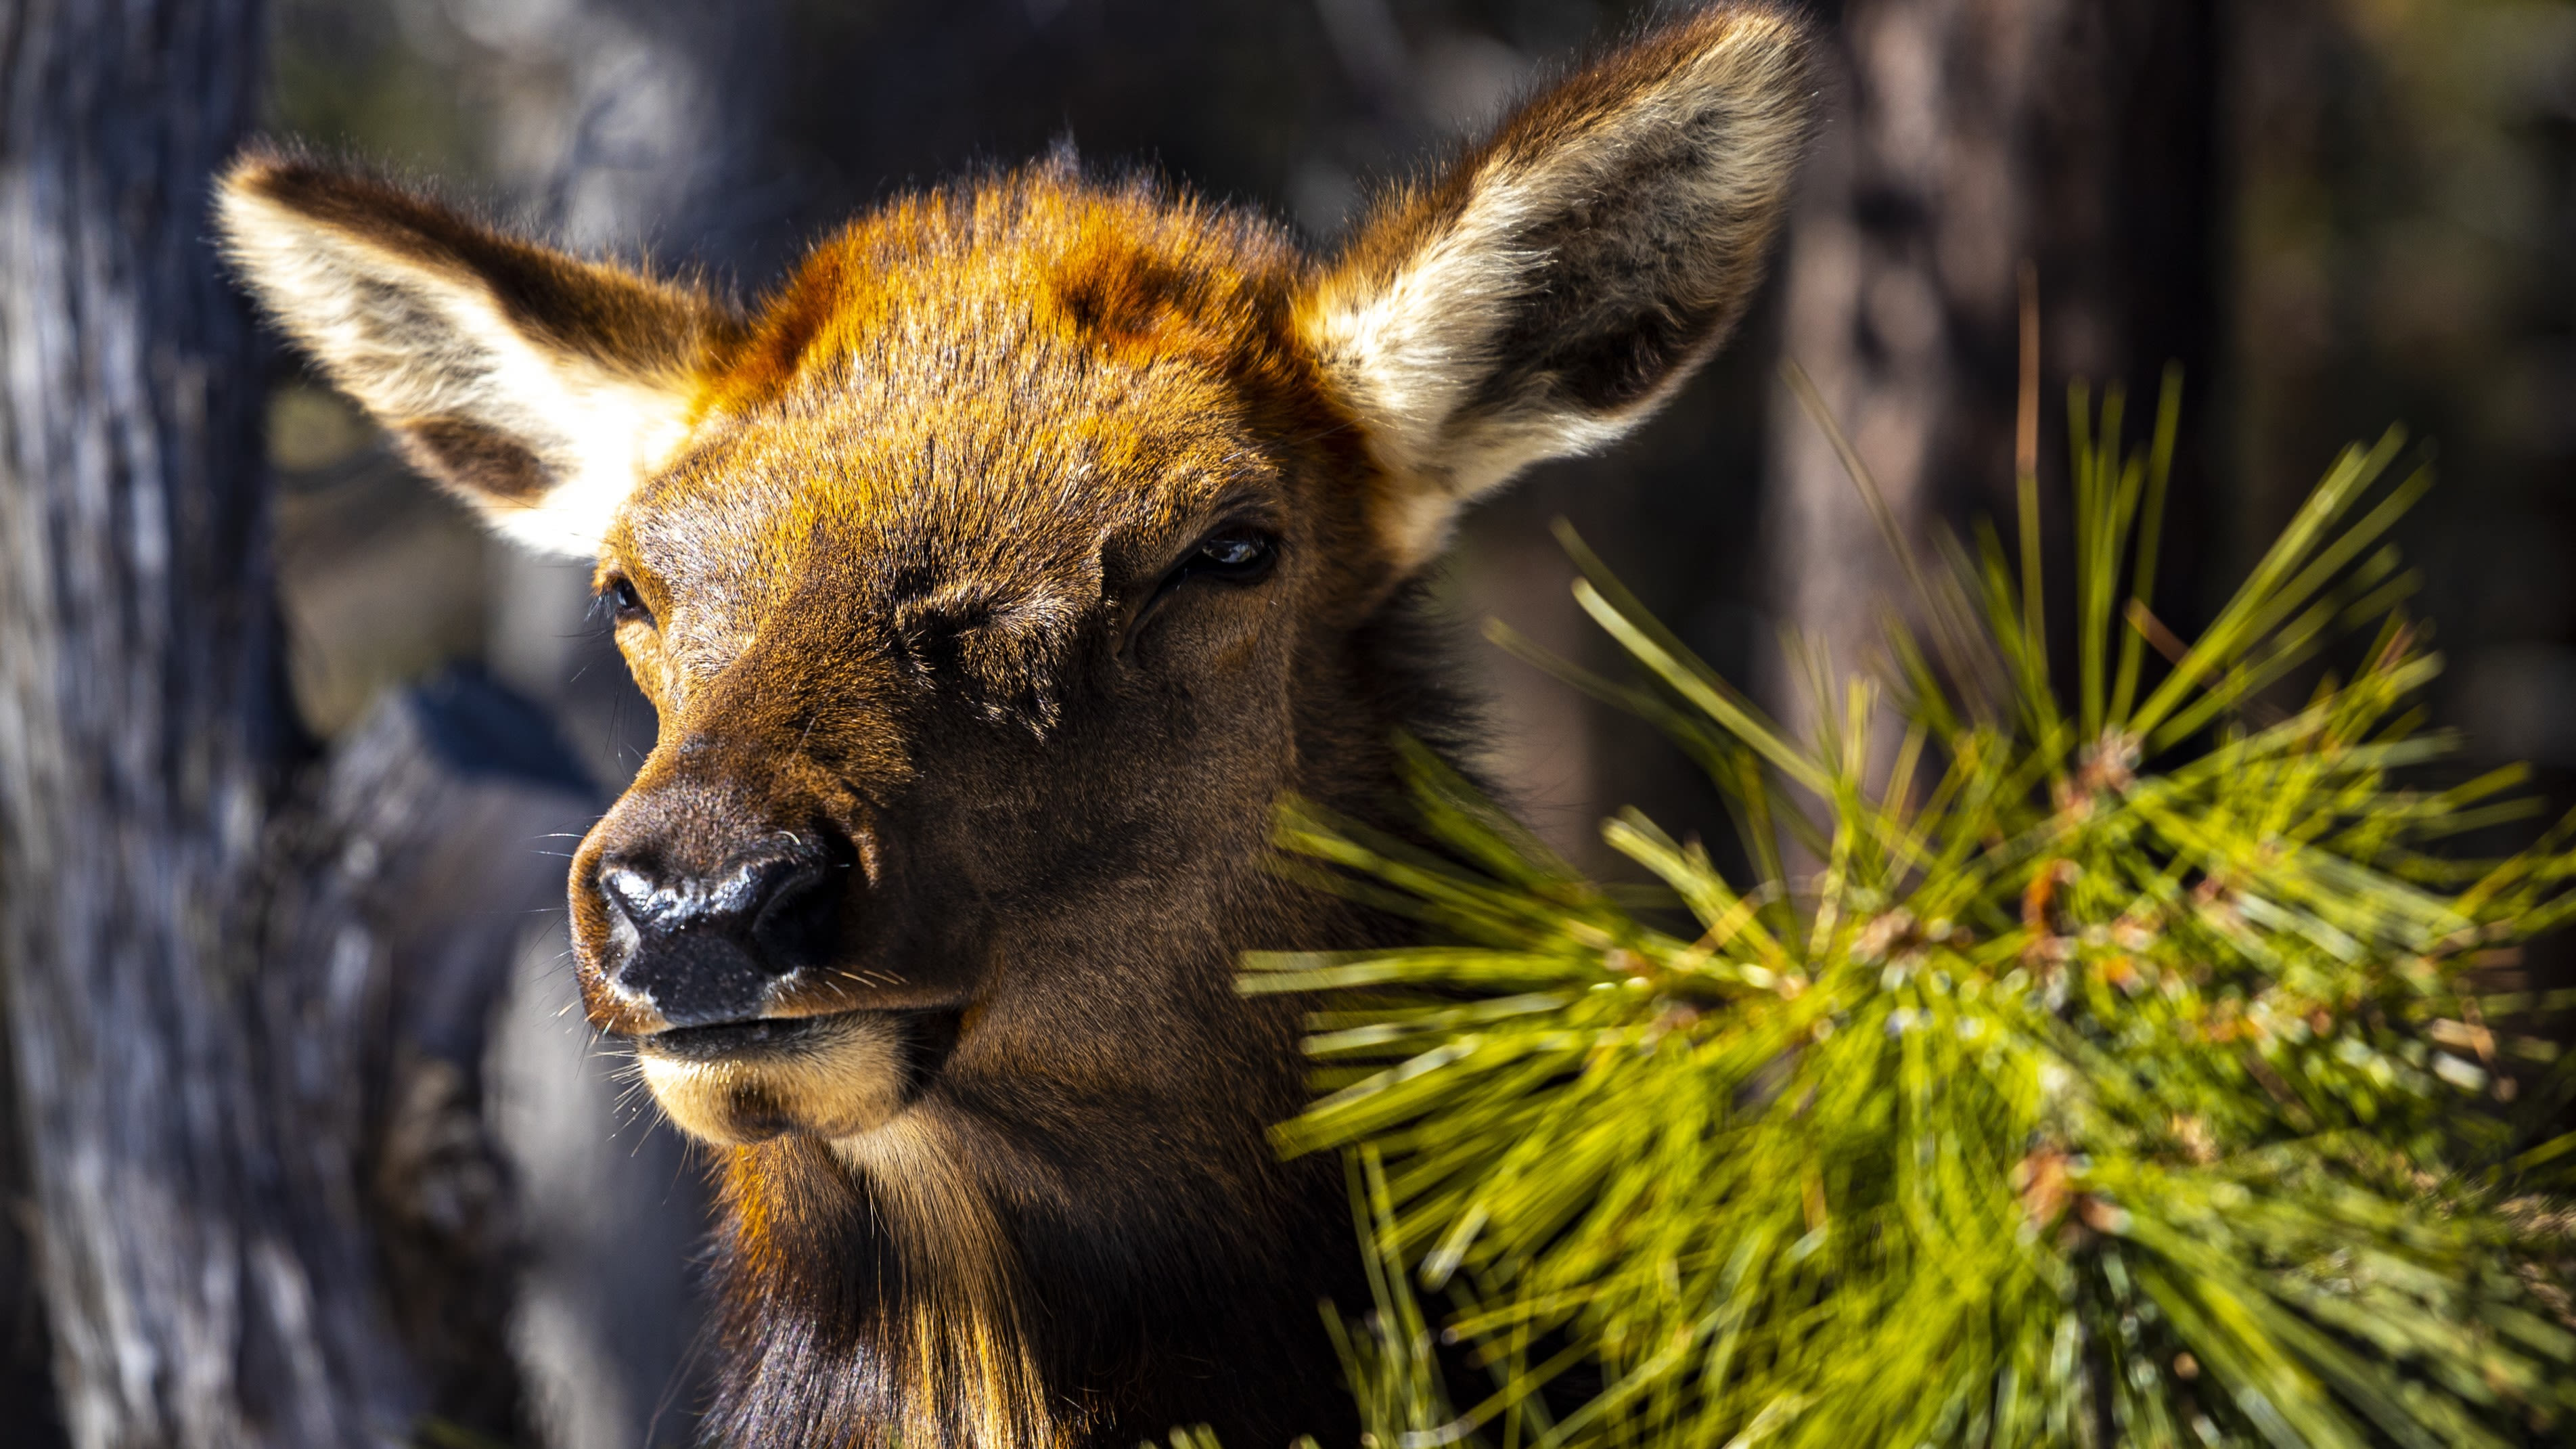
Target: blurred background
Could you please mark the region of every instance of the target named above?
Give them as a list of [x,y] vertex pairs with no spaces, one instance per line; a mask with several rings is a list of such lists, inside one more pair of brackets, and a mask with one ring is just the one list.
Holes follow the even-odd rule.
[[[2187,416],[2160,612],[2183,633],[2205,617],[2344,442],[2399,423],[2438,451],[2442,482],[2402,535],[2450,662],[2436,709],[2472,730],[2472,765],[2526,757],[2562,807],[2576,778],[2576,5],[2556,0],[1855,0],[1812,7],[1832,32],[1829,122],[1771,286],[1727,355],[1616,455],[1545,468],[1472,519],[1443,586],[1465,637],[1490,616],[1579,661],[1611,663],[1565,592],[1570,571],[1546,524],[1562,515],[1706,658],[1797,715],[1784,636],[1859,660],[1890,565],[1848,481],[1778,381],[1785,360],[1810,372],[1912,532],[2009,505],[2018,268],[2035,267],[2043,316],[2043,480],[2063,487],[2063,385],[2078,376],[2150,399],[2168,361],[2184,368]],[[272,0],[267,116],[273,132],[422,178],[576,246],[702,270],[740,298],[757,298],[825,228],[893,192],[1072,141],[1094,165],[1153,168],[1333,244],[1380,182],[1469,139],[1536,78],[1652,14],[1628,0],[730,0]],[[297,700],[315,730],[345,730],[389,687],[463,660],[550,708],[605,799],[650,745],[652,719],[587,610],[587,571],[518,557],[409,475],[364,421],[279,356],[270,406],[281,579]],[[685,1442],[694,1395],[689,1253],[702,1210],[694,1172],[568,1015],[559,919],[531,924],[487,1087],[521,1184],[530,1277],[515,1336],[540,1429],[559,1447]],[[1599,816],[1633,802],[1675,829],[1718,829],[1715,799],[1652,734],[1477,641],[1467,649],[1493,724],[1494,768],[1547,839],[1591,865]]]

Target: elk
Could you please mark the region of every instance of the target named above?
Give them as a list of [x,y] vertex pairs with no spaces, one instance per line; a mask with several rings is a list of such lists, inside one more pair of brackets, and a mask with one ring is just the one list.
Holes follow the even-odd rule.
[[1754,3],[1690,15],[1568,74],[1427,182],[1390,191],[1337,255],[1316,259],[1262,218],[1060,159],[890,200],[823,242],[760,307],[513,237],[403,188],[279,149],[246,155],[219,189],[226,252],[277,323],[433,477],[525,545],[590,558],[621,649],[659,715],[656,747],[574,857],[569,888],[577,974],[591,1023],[628,1042],[663,1113],[712,1152],[722,1208],[714,1273],[723,1369],[710,1432],[739,1445],[1112,1446],[1207,1422],[1238,1447],[1352,1428],[1316,1300],[1352,1294],[1357,1257],[1336,1168],[1276,1158],[1264,1130],[1302,1105],[1298,1009],[1235,991],[1241,952],[1385,945],[1396,927],[1270,867],[1272,812],[1288,796],[1400,831],[1399,733],[1464,748],[1422,588],[1463,506],[1539,460],[1601,448],[1649,416],[1731,331],[1757,281],[1809,129],[1811,86],[1802,21]]

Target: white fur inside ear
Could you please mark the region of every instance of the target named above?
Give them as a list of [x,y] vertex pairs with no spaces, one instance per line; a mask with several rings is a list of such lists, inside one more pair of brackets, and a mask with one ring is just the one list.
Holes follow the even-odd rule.
[[635,375],[537,337],[511,320],[487,285],[473,276],[428,265],[243,190],[227,189],[220,201],[230,252],[272,313],[352,397],[388,426],[447,421],[467,423],[525,450],[545,472],[546,486],[514,494],[446,480],[502,534],[534,550],[575,557],[592,557],[618,509],[642,481],[677,454],[691,430],[691,380],[683,376]]
[[[1463,204],[1426,224],[1400,259],[1330,273],[1303,311],[1304,331],[1345,403],[1359,419],[1389,486],[1376,498],[1373,526],[1403,568],[1426,562],[1445,545],[1461,507],[1538,461],[1594,451],[1622,437],[1653,412],[1722,339],[1758,277],[1763,251],[1782,211],[1808,122],[1797,24],[1778,15],[1748,11],[1695,21],[1696,48],[1674,51],[1669,62],[1622,73],[1623,56],[1568,88],[1593,87],[1594,105],[1550,117],[1543,98],[1472,166]],[[1542,299],[1587,327],[1607,316],[1711,318],[1698,342],[1667,358],[1642,390],[1606,406],[1586,406],[1549,381],[1534,358],[1504,356],[1513,339],[1543,349],[1560,338],[1528,336],[1523,322]]]
[[528,503],[479,497],[472,500],[494,529],[514,542],[537,551],[585,559],[594,557],[616,514],[637,487],[677,454],[691,432],[686,394],[615,379],[592,369],[596,376],[571,378],[553,422],[566,439],[556,485]]
[[1549,257],[1518,241],[1557,198],[1551,177],[1490,177],[1455,221],[1442,229],[1381,288],[1344,285],[1322,298],[1310,336],[1368,426],[1382,465],[1426,482],[1455,503],[1488,491],[1537,458],[1581,451],[1613,439],[1623,428],[1592,417],[1573,415],[1487,419],[1482,426],[1460,426],[1467,402],[1495,369],[1498,345],[1517,302],[1542,282]]
[[1493,374],[1512,306],[1543,272],[1545,257],[1516,245],[1528,198],[1505,193],[1481,196],[1380,291],[1324,299],[1310,335],[1346,402],[1364,422],[1373,454],[1396,487],[1382,499],[1374,526],[1391,551],[1408,564],[1427,560],[1444,549],[1461,508],[1538,460],[1587,452],[1614,441],[1632,426],[1630,419],[1564,410],[1466,417],[1473,392]]

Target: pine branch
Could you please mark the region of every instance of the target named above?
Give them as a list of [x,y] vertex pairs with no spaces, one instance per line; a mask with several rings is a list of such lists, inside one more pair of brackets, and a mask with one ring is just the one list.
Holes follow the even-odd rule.
[[[1820,741],[1802,745],[1696,658],[1570,536],[1580,603],[1642,666],[1643,684],[1575,680],[1663,725],[1705,767],[1751,829],[1756,878],[1740,882],[1633,811],[1604,835],[1687,907],[1687,927],[1582,880],[1425,750],[1408,753],[1429,851],[1291,809],[1280,844],[1347,888],[1415,912],[1444,944],[1357,955],[1251,958],[1244,989],[1323,993],[1310,1047],[1326,1094],[1276,1134],[1284,1151],[1352,1150],[1380,1304],[1342,1340],[1376,1443],[1565,1446],[1972,1444],[2512,1445],[2576,1422],[2576,1337],[2567,1290],[2576,1137],[2533,1143],[2508,1108],[2526,1078],[2552,1104],[2571,1092],[2547,1042],[2509,1027],[2567,1003],[2480,993],[2477,968],[2573,911],[2568,823],[2500,863],[2446,855],[2451,839],[2522,811],[2511,771],[2436,791],[2418,781],[2452,741],[2420,730],[2419,696],[2440,665],[2399,609],[2409,582],[2381,541],[2427,484],[2421,470],[2384,490],[2403,440],[2348,451],[2207,632],[2161,666],[2149,596],[2175,422],[2171,379],[2147,446],[2126,447],[2115,393],[2097,416],[2075,395],[2075,698],[2052,692],[2033,549],[2002,549],[1941,575],[1907,561],[1937,644],[1892,636],[1895,768],[1882,766],[1880,687],[1854,680]],[[1495,1375],[1493,1395],[1454,1414],[1443,1401],[1415,1288],[1450,1301],[1438,1328]],[[2263,713],[2286,679],[2340,650],[2353,662],[2285,712]]]

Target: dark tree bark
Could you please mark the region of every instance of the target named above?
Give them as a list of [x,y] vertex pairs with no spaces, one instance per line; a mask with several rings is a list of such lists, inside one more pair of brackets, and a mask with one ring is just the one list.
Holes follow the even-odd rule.
[[[2214,0],[1847,0],[1837,40],[1844,78],[1789,245],[1785,354],[1808,370],[1909,531],[1978,511],[2011,522],[2021,264],[2035,265],[2042,318],[2042,497],[2062,499],[2064,382],[2126,383],[2150,409],[2161,369],[2179,361],[2193,385],[2209,378],[2218,344],[2215,98],[2221,90]],[[1845,666],[1859,661],[1874,641],[1893,566],[1833,450],[1795,401],[1783,397],[1774,412],[1775,592],[1788,623],[1828,643]],[[2168,595],[2190,593],[2206,410],[2188,393],[2170,529]]]
[[256,0],[13,0],[0,15],[0,663],[0,960],[26,1221],[62,1424],[79,1445],[350,1445],[407,1441],[431,1414],[486,1433],[515,1434],[521,1418],[503,1335],[512,1255],[506,1184],[481,1129],[477,1083],[484,1027],[525,908],[552,892],[526,837],[579,814],[560,761],[513,759],[523,729],[488,730],[497,694],[468,680],[397,703],[326,761],[300,736],[280,682],[258,421],[263,377],[253,332],[206,244],[209,183],[250,117],[261,23]]
[[5,34],[6,156],[0,163],[0,344],[6,347],[0,527],[8,594],[0,641],[7,704],[0,735],[0,898],[4,905],[9,1019],[35,1204],[35,1242],[65,1419],[81,1444],[360,1443],[418,1398],[366,1300],[363,1250],[310,1192],[307,1144],[279,1141],[266,1100],[278,1090],[251,1038],[254,996],[276,989],[257,968],[266,847],[288,727],[276,688],[257,438],[258,375],[249,327],[202,243],[206,181],[249,115],[259,21],[256,4],[169,0],[133,7],[20,3]]

